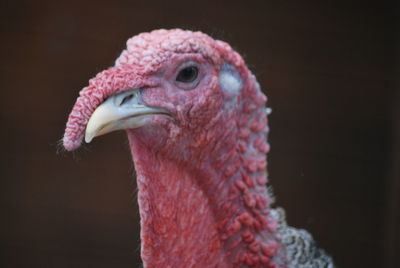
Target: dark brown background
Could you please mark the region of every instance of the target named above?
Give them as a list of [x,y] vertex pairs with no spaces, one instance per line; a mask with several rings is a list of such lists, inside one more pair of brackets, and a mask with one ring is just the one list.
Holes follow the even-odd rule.
[[280,205],[287,209],[289,224],[310,230],[321,246],[332,255],[340,267],[400,267],[399,252],[399,164],[400,109],[398,52],[396,14],[400,14],[392,4],[379,2],[295,1],[177,1],[78,1],[65,0],[61,1],[1,1],[0,71],[1,161],[0,199],[2,207],[0,219],[0,267],[139,267],[139,222],[135,192],[136,187],[126,139],[124,133],[115,133],[98,139],[75,154],[57,152],[57,144],[62,135],[66,119],[79,90],[98,72],[111,65],[124,47],[128,38],[141,32],[159,28],[181,27],[201,30],[229,42],[242,53],[268,95],[273,112],[270,122],[272,151],[269,156],[270,177]]

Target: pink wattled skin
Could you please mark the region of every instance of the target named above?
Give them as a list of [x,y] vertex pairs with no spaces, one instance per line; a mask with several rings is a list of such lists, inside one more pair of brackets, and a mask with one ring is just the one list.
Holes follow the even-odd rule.
[[[127,48],[117,60],[115,66],[100,73],[89,81],[89,86],[83,89],[69,117],[63,141],[66,150],[74,150],[81,144],[87,122],[95,109],[111,95],[140,87],[142,102],[148,106],[161,107],[169,111],[170,115],[155,115],[148,120],[145,126],[127,131],[134,163],[137,172],[138,196],[141,220],[141,254],[144,267],[286,267],[288,262],[285,258],[285,249],[281,247],[276,222],[270,214],[270,200],[267,192],[266,153],[270,150],[265,138],[268,131],[265,107],[266,98],[241,57],[225,42],[217,41],[202,33],[178,30],[159,30],[138,35],[128,41]],[[179,71],[189,64],[195,64],[199,70],[199,78],[191,84],[181,84],[175,79]],[[221,85],[221,76],[227,63],[229,71],[239,74],[240,86],[238,90],[228,90]]]

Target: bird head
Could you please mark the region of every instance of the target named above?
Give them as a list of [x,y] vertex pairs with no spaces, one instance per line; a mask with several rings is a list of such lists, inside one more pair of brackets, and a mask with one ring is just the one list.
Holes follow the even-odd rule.
[[[255,78],[248,69],[241,56],[226,43],[213,39],[204,33],[176,30],[158,30],[148,33],[143,33],[128,40],[127,47],[117,60],[114,66],[98,74],[82,89],[68,120],[63,141],[66,150],[73,150],[79,147],[83,139],[88,143],[95,137],[117,130],[127,130],[138,178],[138,198],[141,220],[142,259],[145,267],[263,267],[298,267],[297,259],[305,260],[296,246],[303,248],[312,239],[302,230],[300,239],[294,228],[288,228],[277,212],[270,213],[270,197],[265,186],[267,182],[265,154],[270,150],[266,141],[267,127],[266,99]],[[324,255],[324,263],[331,263],[329,258]]]
[[[237,125],[249,123],[244,115],[264,105],[266,98],[261,92],[254,77],[247,68],[241,56],[226,43],[212,38],[202,33],[176,29],[174,30],[158,30],[148,33],[143,33],[128,40],[127,47],[116,61],[115,66],[97,74],[95,78],[91,79],[88,86],[81,90],[80,95],[69,117],[63,141],[66,150],[73,150],[79,147],[83,139],[88,143],[95,137],[117,130],[124,129],[128,131],[128,136],[159,151],[164,150],[182,152],[190,152],[189,147],[212,146],[217,141],[225,139],[229,133],[238,129]],[[184,156],[178,153],[169,155]]]
[[[68,120],[63,141],[66,150],[73,150],[79,147],[83,139],[88,143],[95,137],[117,130],[127,130],[136,171],[138,175],[138,199],[141,213],[142,239],[142,259],[152,267],[160,267],[157,262],[169,258],[170,267],[176,267],[174,253],[187,252],[186,259],[192,261],[200,261],[199,267],[233,267],[219,265],[223,263],[253,263],[253,258],[268,264],[273,254],[262,252],[260,245],[271,248],[270,253],[276,248],[275,238],[276,222],[269,214],[269,198],[266,191],[266,153],[269,149],[266,139],[267,127],[266,98],[241,56],[223,41],[215,40],[203,33],[176,29],[172,30],[159,30],[140,34],[128,40],[127,47],[116,61],[115,66],[101,72],[89,81],[89,85],[82,89]],[[175,245],[172,249],[169,241]]]

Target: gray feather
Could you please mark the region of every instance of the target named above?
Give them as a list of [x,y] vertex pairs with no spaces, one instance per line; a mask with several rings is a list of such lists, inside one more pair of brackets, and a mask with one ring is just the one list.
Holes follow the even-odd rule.
[[323,250],[318,248],[312,236],[306,230],[293,228],[287,225],[285,217],[285,211],[281,208],[271,209],[271,215],[277,220],[278,226],[278,234],[282,244],[286,251],[286,258],[289,262],[288,267],[299,268],[333,268],[335,267],[331,258]]

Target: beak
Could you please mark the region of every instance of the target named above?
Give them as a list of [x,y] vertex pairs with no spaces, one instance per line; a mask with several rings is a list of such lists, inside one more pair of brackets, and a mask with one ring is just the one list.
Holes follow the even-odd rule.
[[140,90],[135,89],[130,91],[124,92],[110,97],[99,106],[96,109],[91,116],[86,127],[85,138],[85,143],[90,143],[94,137],[106,134],[113,131],[125,129],[137,128],[145,125],[148,120],[155,115],[160,114],[168,115],[169,113],[164,109],[155,107],[151,107],[141,104],[141,99]]

